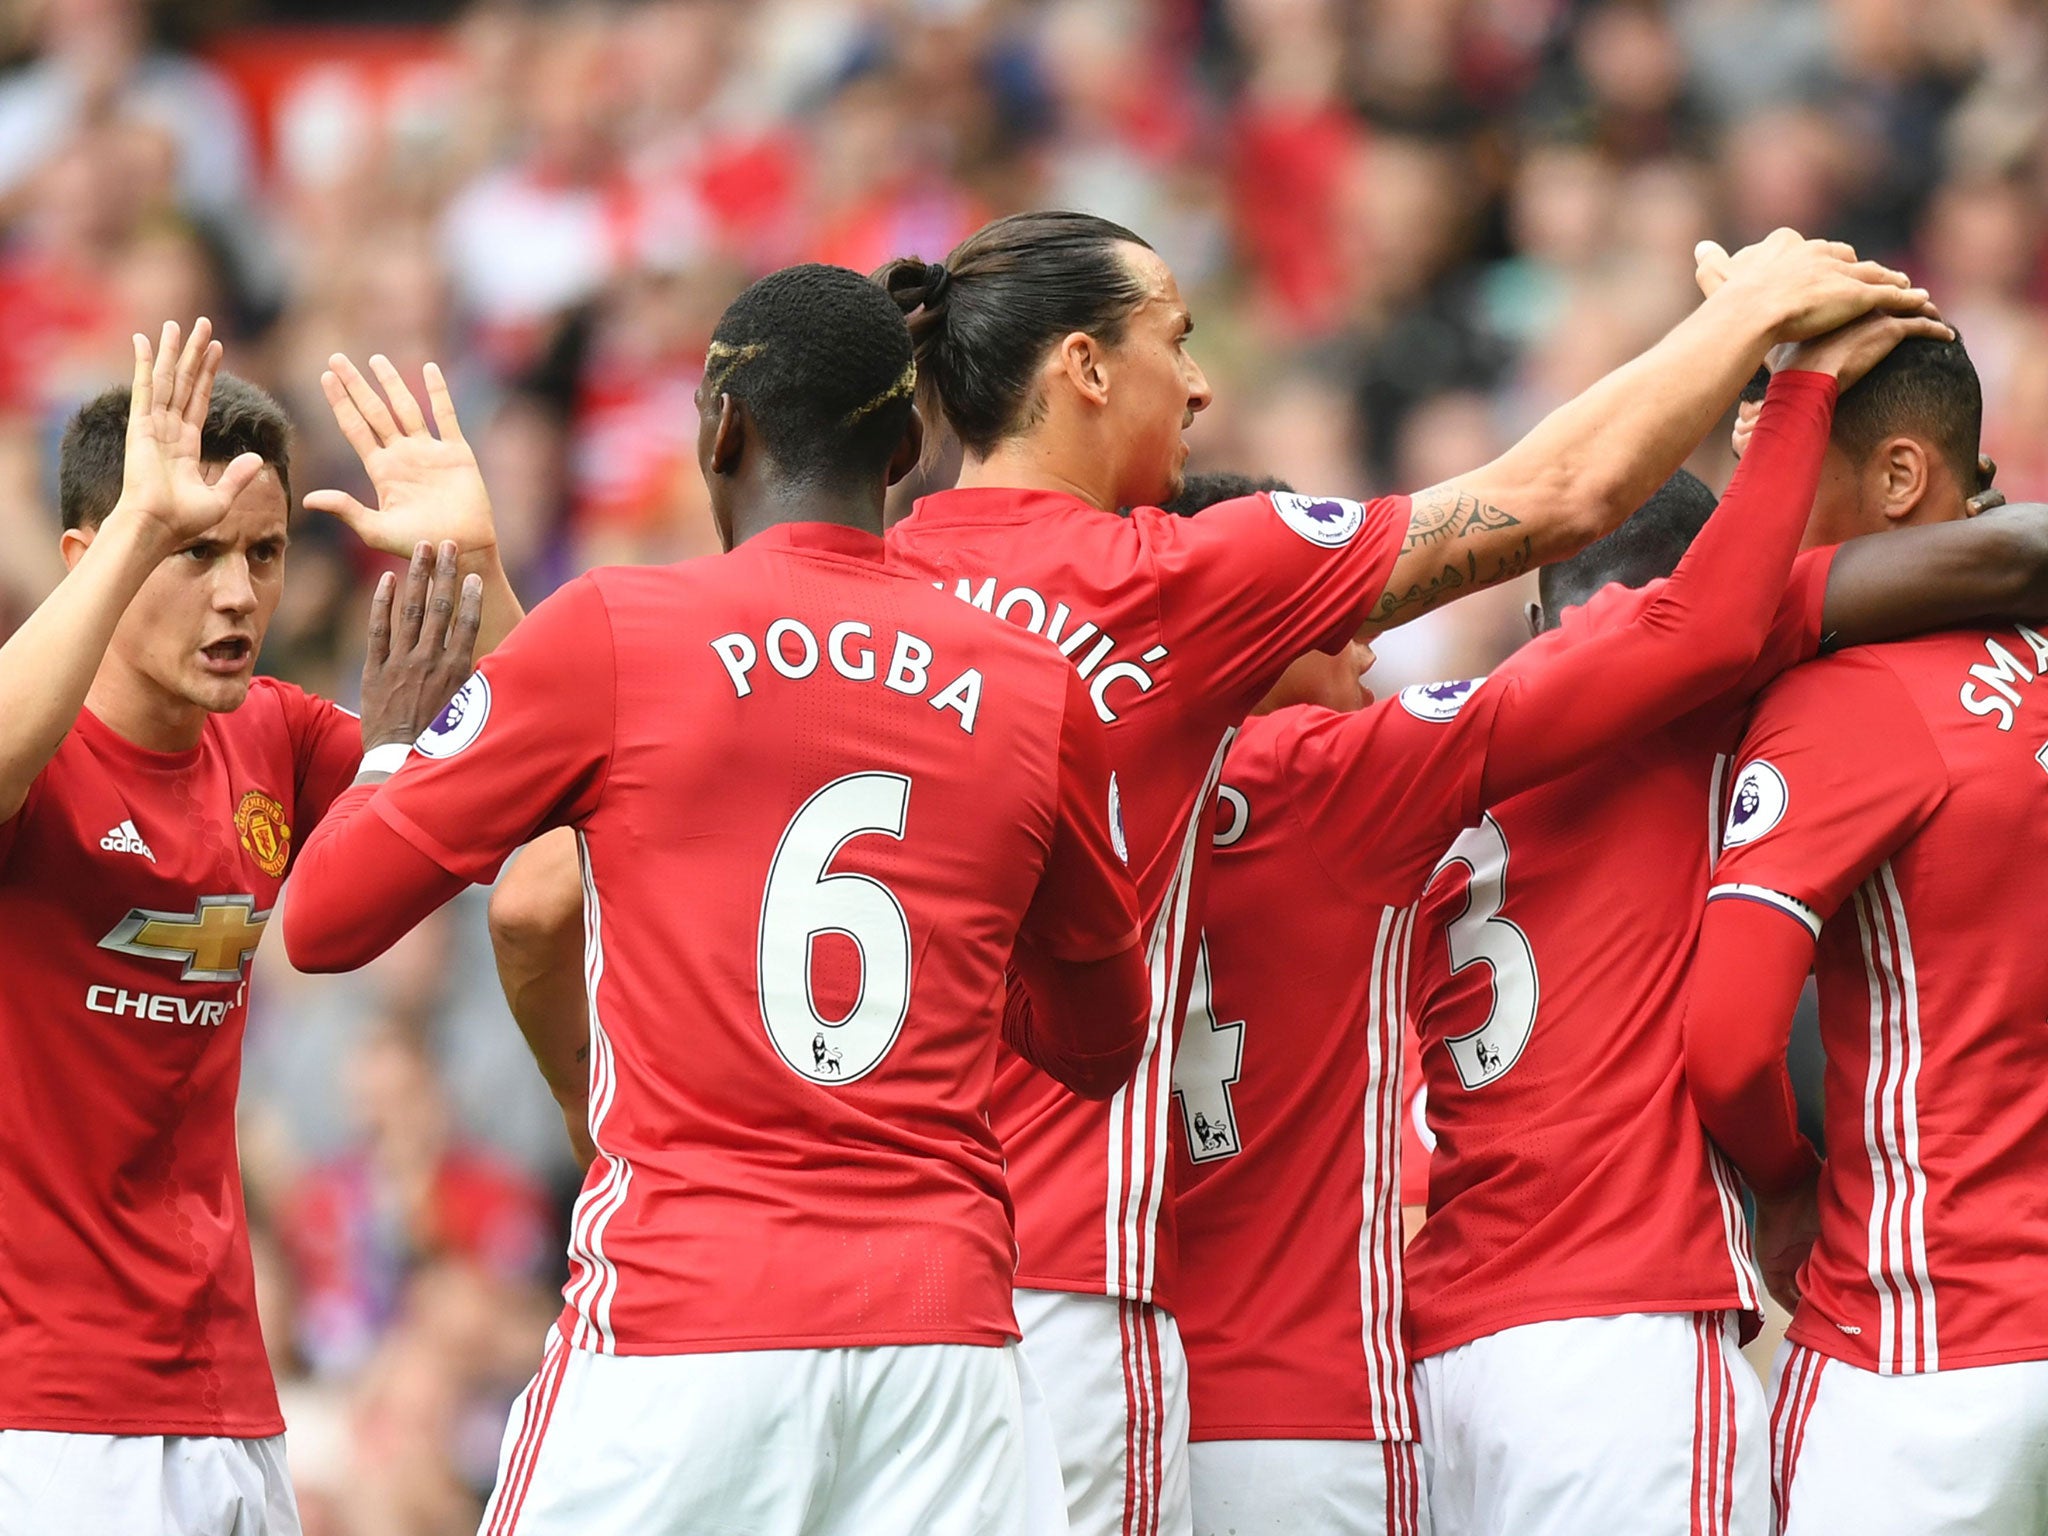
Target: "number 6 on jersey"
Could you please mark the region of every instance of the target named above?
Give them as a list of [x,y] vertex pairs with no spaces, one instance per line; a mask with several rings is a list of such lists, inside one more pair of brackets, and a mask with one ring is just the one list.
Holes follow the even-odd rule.
[[1445,1040],[1464,1087],[1473,1091],[1501,1078],[1514,1066],[1526,1046],[1536,1019],[1540,986],[1533,952],[1520,926],[1500,916],[1505,901],[1509,849],[1502,829],[1490,814],[1460,835],[1437,867],[1437,874],[1460,862],[1470,870],[1465,909],[1446,926],[1446,938],[1452,974],[1480,961],[1488,964],[1492,980],[1492,1001],[1486,1021],[1477,1029]]
[[[879,1064],[895,1042],[907,1015],[910,993],[911,937],[904,909],[887,886],[866,875],[827,872],[846,843],[871,833],[902,839],[911,784],[903,775],[868,771],[829,782],[803,804],[785,829],[770,867],[763,898],[759,937],[757,980],[761,1011],[770,1041],[791,1069],[817,1083],[838,1084],[857,1080]],[[858,995],[844,1019],[829,1022],[818,1010],[811,981],[814,939],[835,931],[848,937],[859,950],[861,974]]]

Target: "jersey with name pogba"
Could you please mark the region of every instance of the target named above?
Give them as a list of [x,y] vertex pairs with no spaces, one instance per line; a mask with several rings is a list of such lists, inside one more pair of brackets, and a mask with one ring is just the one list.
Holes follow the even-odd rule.
[[258,678],[240,709],[206,717],[198,746],[172,754],[139,749],[84,711],[13,817],[0,828],[0,1242],[0,1428],[145,1435],[269,1436],[283,1429],[257,1316],[234,1125],[249,968],[295,848],[355,773],[363,747],[356,717],[287,685]]
[[2048,1357],[2048,1050],[2048,949],[2011,918],[2048,889],[2048,635],[2026,626],[1969,629],[1845,651],[1788,674],[1761,698],[1744,743],[1712,898],[1766,902],[1815,934],[1825,1074],[1826,1155],[1819,1192],[1820,1235],[1801,1274],[1801,1301],[1789,1334],[1798,1343],[1872,1371],[1893,1375]]
[[[1564,777],[1500,801],[1449,849],[1418,910],[1409,1012],[1419,1037],[1433,1145],[1427,1219],[1407,1251],[1409,1347],[1423,1357],[1520,1324],[1578,1316],[1759,1308],[1760,1297],[1734,1174],[1700,1129],[1683,1077],[1685,992],[1715,847],[1724,781],[1751,699],[1777,673],[1818,653],[1830,550],[1800,556],[1755,667],[1722,697]],[[1628,620],[1655,584],[1636,592],[1609,586],[1564,622],[1597,631]]]
[[481,882],[539,829],[575,826],[583,864],[591,1054],[590,1131],[598,1152],[574,1211],[561,1330],[574,1346],[621,1355],[934,1343],[995,1345],[1017,1336],[1011,1301],[1014,1248],[1001,1148],[987,1118],[1010,958],[1019,942],[1077,963],[1120,954],[1137,940],[1135,900],[1116,850],[1107,746],[1080,679],[1053,651],[893,566],[873,534],[802,523],[763,531],[726,556],[659,568],[599,570],[544,601],[480,668],[408,762],[364,807],[453,875]]
[[1207,816],[1229,735],[1290,663],[1310,649],[1336,650],[1356,633],[1379,598],[1411,521],[1405,496],[1362,503],[1275,493],[1220,503],[1189,519],[1145,507],[1117,517],[1061,493],[977,487],[930,495],[888,537],[897,557],[947,591],[1050,640],[1072,662],[1108,732],[1120,780],[1156,1002],[1146,1056],[1130,1084],[1106,1103],[1080,1101],[1011,1053],[1000,1064],[994,1110],[1017,1202],[1018,1286],[1173,1303],[1174,1262],[1167,1127],[1172,1059],[1192,978],[1209,862]]

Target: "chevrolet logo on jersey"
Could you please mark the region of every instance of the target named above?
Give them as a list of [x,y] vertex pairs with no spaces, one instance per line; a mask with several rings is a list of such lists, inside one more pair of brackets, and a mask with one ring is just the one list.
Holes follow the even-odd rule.
[[166,912],[132,909],[100,943],[100,947],[135,956],[184,962],[181,980],[217,982],[238,980],[260,942],[271,912],[255,912],[253,896],[202,896],[192,913]]

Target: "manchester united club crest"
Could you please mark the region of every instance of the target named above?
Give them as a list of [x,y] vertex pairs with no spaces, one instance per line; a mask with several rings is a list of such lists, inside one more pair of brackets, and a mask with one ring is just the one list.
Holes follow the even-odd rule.
[[291,830],[285,818],[284,808],[277,800],[260,791],[250,790],[241,797],[234,818],[240,841],[266,875],[274,878],[282,876],[289,858]]

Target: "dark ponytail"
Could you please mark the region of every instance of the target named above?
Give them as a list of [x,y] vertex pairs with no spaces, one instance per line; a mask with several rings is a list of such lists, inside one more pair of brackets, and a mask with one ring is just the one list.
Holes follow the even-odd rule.
[[1118,247],[1148,245],[1130,230],[1097,216],[1045,210],[1011,215],[986,225],[955,248],[941,264],[907,256],[887,264],[874,275],[907,317],[917,358],[917,402],[929,422],[942,415],[969,454],[984,458],[1005,438],[1033,424],[1036,418],[1035,376],[1049,348],[1069,332],[1084,332],[1112,346],[1121,339],[1127,319],[1148,294]]

